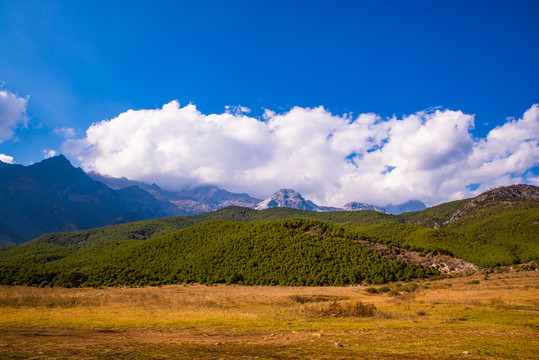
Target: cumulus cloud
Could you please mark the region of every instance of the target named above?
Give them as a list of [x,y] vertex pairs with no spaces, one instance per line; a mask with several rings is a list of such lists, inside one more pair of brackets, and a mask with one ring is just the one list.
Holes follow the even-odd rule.
[[13,137],[15,128],[20,125],[26,126],[28,120],[26,113],[27,98],[23,98],[5,90],[0,90],[0,143]]
[[14,159],[12,156],[10,156],[3,154],[0,153],[0,161],[4,162],[5,163],[12,164]]
[[177,101],[172,101],[160,109],[127,111],[112,119],[93,124],[87,129],[85,138],[66,140],[62,150],[78,159],[86,170],[93,170],[107,175],[157,183],[163,187],[173,189],[199,184],[214,184],[234,192],[247,192],[262,199],[282,187],[293,188],[319,204],[341,206],[350,200],[379,204],[404,202],[410,199],[419,199],[430,205],[468,196],[493,186],[526,181],[525,172],[539,163],[539,105],[532,106],[521,119],[512,120],[492,130],[484,139],[474,139],[471,134],[474,124],[474,116],[458,111],[435,109],[397,118],[384,119],[375,114],[362,114],[356,117],[333,115],[322,107],[314,108],[296,107],[285,113],[265,112],[262,120],[248,116],[248,109],[230,108],[222,114],[203,115],[193,104],[181,107]]

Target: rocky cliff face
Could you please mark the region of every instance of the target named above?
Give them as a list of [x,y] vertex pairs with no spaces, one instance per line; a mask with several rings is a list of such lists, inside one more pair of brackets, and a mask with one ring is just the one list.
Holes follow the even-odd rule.
[[[239,206],[252,208],[258,205],[262,201],[252,197],[244,193],[233,193],[219,188],[215,186],[197,186],[197,187],[185,189],[174,193],[170,193],[169,197],[171,201],[183,199],[192,199],[202,204],[211,211],[230,206]],[[174,199],[175,195],[178,199]]]

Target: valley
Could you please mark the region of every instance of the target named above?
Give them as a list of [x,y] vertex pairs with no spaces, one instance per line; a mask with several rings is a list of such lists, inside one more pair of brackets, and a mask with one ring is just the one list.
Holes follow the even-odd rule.
[[[115,190],[88,178],[59,157],[52,163],[80,180],[57,188],[56,209],[82,203],[93,211],[101,206],[108,211],[103,218],[94,214],[92,220],[104,222],[109,225],[78,230],[85,212],[79,207],[66,222],[49,226],[46,215],[39,219],[51,229],[74,230],[47,233],[18,245],[0,247],[0,358],[30,359],[165,359],[305,359],[449,359],[465,357],[473,359],[535,359],[539,342],[539,271],[539,188],[529,185],[515,185],[493,189],[474,198],[449,202],[418,211],[391,214],[363,203],[351,203],[347,212],[318,206],[289,189],[283,189],[259,207],[230,206],[195,215],[160,217],[115,224],[105,218],[111,214],[130,214],[136,219],[155,216],[165,204],[146,189],[131,186]],[[218,189],[210,190],[212,201],[232,196]],[[206,191],[189,195],[203,197]],[[98,190],[84,193],[88,186]]]

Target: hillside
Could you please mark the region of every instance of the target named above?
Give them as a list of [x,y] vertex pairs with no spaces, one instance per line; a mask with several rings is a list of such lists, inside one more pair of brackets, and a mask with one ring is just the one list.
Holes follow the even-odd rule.
[[531,185],[515,185],[490,190],[472,199],[457,201],[444,204],[418,212],[402,214],[403,223],[398,225],[386,224],[378,224],[371,226],[358,225],[353,228],[378,242],[386,244],[414,249],[425,252],[437,251],[450,254],[484,267],[513,264],[539,260],[539,192],[539,188]]
[[[303,220],[288,220],[254,223],[235,221],[214,220],[195,225],[176,232],[144,241],[127,240],[121,241],[111,241],[80,250],[49,243],[36,243],[0,249],[0,284],[22,283],[30,285],[99,286],[138,285],[180,283],[227,283],[273,285],[337,285],[354,284],[363,282],[380,284],[389,281],[407,281],[413,278],[433,274],[432,270],[381,257],[378,253],[354,242],[345,231],[334,229],[322,223]],[[323,236],[307,233],[310,228],[323,229]],[[339,237],[332,236],[332,231],[338,231]]]
[[388,222],[399,222],[397,217],[372,211],[348,212],[349,211],[323,213],[287,208],[272,208],[260,211],[249,208],[231,206],[214,212],[188,216],[160,218],[79,231],[45,234],[29,242],[29,244],[38,243],[52,243],[75,248],[86,248],[112,240],[127,240],[132,239],[143,240],[167,234],[197,224],[212,220],[231,220],[255,222],[290,219],[294,218],[316,220],[342,225],[353,224],[374,224]]
[[[315,220],[338,225],[343,228],[352,230],[371,241],[426,252],[436,251],[450,254],[482,266],[506,265],[538,259],[539,233],[539,202],[534,200],[539,188],[526,185],[517,185],[492,190],[475,198],[450,202],[419,211],[396,215],[383,214],[379,212],[367,211],[316,212],[285,208],[271,208],[261,211],[238,207],[229,207],[215,212],[192,216],[163,218],[106,227],[76,232],[48,234],[36,239],[32,243],[52,243],[79,248],[85,248],[111,240],[146,239],[162,235],[210,220],[236,220],[254,222],[297,218]],[[462,214],[455,221],[455,214]]]

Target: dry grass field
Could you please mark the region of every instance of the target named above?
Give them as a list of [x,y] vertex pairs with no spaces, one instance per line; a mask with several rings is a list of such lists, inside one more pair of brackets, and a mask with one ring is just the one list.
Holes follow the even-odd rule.
[[348,287],[267,287],[181,285],[139,288],[73,289],[56,288],[0,287],[0,358],[15,359],[307,359],[539,359],[539,273],[535,271],[511,272],[492,274],[486,279],[481,275],[443,280],[418,282],[416,287],[390,283],[390,292],[369,293],[364,286]]

